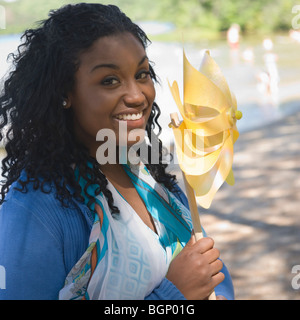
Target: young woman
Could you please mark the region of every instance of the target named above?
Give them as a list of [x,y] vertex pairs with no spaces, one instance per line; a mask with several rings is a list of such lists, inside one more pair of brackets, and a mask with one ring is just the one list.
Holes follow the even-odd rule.
[[[162,164],[162,145],[159,141],[159,162],[150,164],[154,129],[160,128],[157,122],[160,110],[155,101],[155,74],[146,52],[148,39],[144,32],[115,6],[95,4],[68,5],[51,13],[48,19],[42,22],[38,28],[27,30],[23,36],[24,41],[18,49],[18,54],[13,56],[15,69],[9,75],[0,98],[1,112],[1,129],[8,128],[7,134],[1,133],[1,140],[5,138],[7,155],[2,163],[4,180],[1,188],[0,235],[0,264],[6,270],[6,290],[0,290],[0,299],[206,299],[214,288],[217,294],[228,299],[233,299],[233,289],[229,273],[221,261],[212,239],[206,238],[196,242],[191,234],[192,228],[186,198],[176,183],[175,177],[166,172],[166,165]],[[131,132],[142,132],[148,136],[149,160],[134,164],[120,161],[124,143],[127,151],[143,137],[134,138]],[[116,139],[102,152],[105,139],[98,138],[104,133],[112,134]],[[116,161],[101,162],[111,151]]]

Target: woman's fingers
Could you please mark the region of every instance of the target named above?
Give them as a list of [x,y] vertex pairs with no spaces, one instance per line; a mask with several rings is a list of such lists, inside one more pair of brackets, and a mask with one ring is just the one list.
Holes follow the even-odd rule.
[[214,288],[218,285],[225,279],[225,275],[221,272],[219,272],[213,276],[212,277],[212,285]]
[[204,238],[203,238],[194,243],[193,246],[194,250],[202,254],[203,254],[209,250],[213,248],[214,244],[214,242],[212,238],[206,237]]
[[215,260],[214,262],[210,263],[211,273],[213,275],[215,275],[221,271],[223,267],[223,264],[221,260],[219,259]]
[[208,263],[211,263],[218,259],[220,255],[220,251],[216,248],[213,248],[209,250],[204,253],[203,254],[207,260]]

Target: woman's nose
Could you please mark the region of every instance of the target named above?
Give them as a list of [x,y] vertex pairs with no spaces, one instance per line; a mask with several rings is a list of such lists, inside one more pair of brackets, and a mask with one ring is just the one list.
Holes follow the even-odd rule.
[[137,107],[143,104],[145,100],[145,96],[142,90],[139,85],[140,84],[135,83],[130,83],[126,89],[126,92],[124,96],[124,101],[127,107]]

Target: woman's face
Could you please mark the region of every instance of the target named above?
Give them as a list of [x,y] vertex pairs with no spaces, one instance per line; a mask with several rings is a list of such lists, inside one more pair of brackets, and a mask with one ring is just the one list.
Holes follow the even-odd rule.
[[91,156],[95,156],[97,149],[101,143],[96,141],[96,136],[99,130],[104,129],[110,129],[114,132],[116,139],[118,145],[119,141],[119,129],[120,125],[127,124],[127,131],[122,133],[122,138],[126,135],[133,129],[145,129],[155,97],[155,91],[153,82],[150,76],[149,67],[149,62],[145,51],[141,43],[131,34],[126,32],[124,33],[101,38],[96,41],[91,48],[80,55],[80,63],[79,68],[75,75],[75,83],[74,88],[68,96],[67,103],[67,107],[73,108],[74,120],[74,126],[76,137],[89,148]]

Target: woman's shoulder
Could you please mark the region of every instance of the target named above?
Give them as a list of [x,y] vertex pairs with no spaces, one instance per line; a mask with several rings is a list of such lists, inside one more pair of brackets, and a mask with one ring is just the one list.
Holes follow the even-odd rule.
[[[26,231],[29,231],[30,226],[38,226],[50,235],[55,238],[57,242],[62,243],[67,236],[71,236],[74,231],[74,227],[77,232],[86,233],[91,227],[92,222],[88,208],[74,199],[70,201],[65,207],[57,197],[55,186],[50,184],[45,191],[34,187],[34,182],[29,182],[24,190],[22,190],[20,182],[15,181],[11,186],[0,209],[0,222],[5,223],[17,224],[21,220],[26,226]],[[22,229],[25,230],[25,225]]]
[[[84,204],[72,197],[68,200],[62,202],[58,197],[56,188],[53,182],[42,183],[41,180],[38,187],[36,181],[31,181],[27,182],[27,177],[25,172],[23,171],[18,179],[12,183],[3,203],[2,206],[16,207],[16,209],[22,209],[35,213],[38,211],[47,211],[51,210],[52,215],[59,215],[63,213],[68,213],[70,214],[75,212],[82,211],[87,219],[92,220],[88,209]],[[86,216],[87,210],[89,214]]]
[[15,207],[15,209],[20,209],[22,208],[27,211],[35,211],[40,205],[47,206],[55,203],[55,191],[52,186],[48,188],[46,192],[43,192],[40,188],[34,189],[34,182],[29,182],[23,187],[19,180],[17,180],[12,183],[6,195],[3,203],[1,208],[11,207]]
[[55,299],[59,290],[62,286],[66,275],[87,248],[90,229],[87,219],[84,215],[84,209],[79,206],[64,208],[56,197],[54,189],[46,193],[39,189],[35,190],[33,186],[29,184],[25,193],[15,189],[19,186],[16,181],[11,186],[6,198],[0,209],[0,264],[6,268],[6,290],[0,293],[0,299]]
[[33,268],[33,264],[40,266],[43,270],[53,263],[61,264],[59,270],[63,277],[73,266],[86,249],[92,224],[89,214],[88,208],[83,204],[73,201],[69,207],[64,207],[56,196],[55,188],[49,189],[47,193],[42,191],[40,188],[36,190],[31,183],[28,184],[26,192],[17,190],[19,186],[18,181],[12,184],[7,196],[0,209],[0,264],[7,264],[11,270],[16,270],[12,259],[8,252],[18,252],[18,263]]
[[56,195],[56,190],[53,184],[48,185],[42,189],[41,187],[37,188],[34,186],[34,182],[29,182],[23,187],[19,180],[13,182],[9,190],[1,207],[1,210],[7,209],[19,212],[30,213],[34,215],[38,213],[40,215],[45,215],[51,211],[51,216],[59,215],[63,213],[68,211],[72,212],[76,207],[72,201],[69,206],[65,207],[61,204]]

